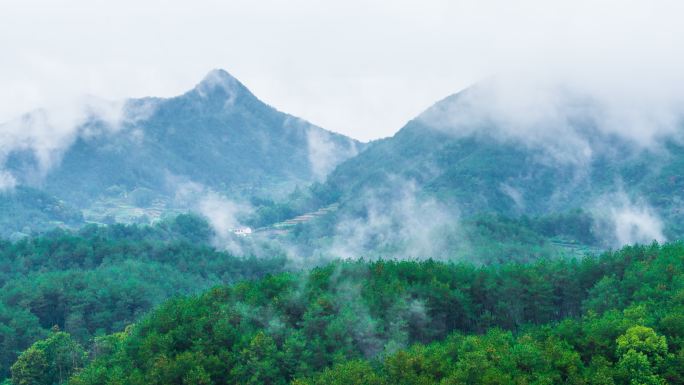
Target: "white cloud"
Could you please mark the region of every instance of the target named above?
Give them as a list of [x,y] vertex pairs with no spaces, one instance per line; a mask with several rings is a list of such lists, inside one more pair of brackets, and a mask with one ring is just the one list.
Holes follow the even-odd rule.
[[197,202],[197,208],[201,214],[208,218],[211,225],[219,236],[224,238],[232,236],[234,230],[241,226],[237,216],[245,212],[245,207],[225,197],[213,192],[208,192]]
[[[54,105],[49,109],[39,109],[0,125],[0,171],[11,152],[26,151],[32,153],[37,162],[37,177],[41,178],[52,167],[59,162],[63,153],[72,143],[78,135],[93,135],[98,133],[93,132],[94,126],[84,125],[89,121],[93,120],[103,123],[103,126],[98,126],[98,130],[118,130],[125,116],[123,103],[106,101],[95,97],[83,97],[76,100],[66,100],[58,105]],[[25,179],[21,175],[14,175],[18,178]]]
[[323,181],[328,174],[339,164],[345,160],[354,156],[358,153],[355,143],[335,143],[334,139],[330,134],[310,125],[307,132],[308,159],[314,176],[318,181]]
[[663,231],[663,222],[659,216],[645,201],[628,197],[624,191],[620,190],[618,192],[606,195],[598,199],[591,209],[597,218],[596,231],[613,247],[621,247],[625,245],[637,243],[646,244],[656,241],[661,242],[667,241]]
[[499,187],[500,187],[501,191],[513,200],[516,206],[520,211],[524,211],[526,205],[524,199],[523,192],[516,188],[506,183],[501,183]]
[[0,192],[4,192],[4,191],[13,189],[16,186],[17,182],[13,175],[10,173],[6,171],[0,170]]
[[556,1],[454,0],[347,0],[343,1],[273,0],[220,2],[216,0],[180,1],[87,1],[5,0],[0,15],[0,50],[4,53],[0,84],[0,121],[7,121],[22,113],[79,94],[92,94],[111,99],[148,95],[169,96],[191,89],[209,68],[225,67],[259,96],[280,109],[302,117],[321,126],[363,139],[388,136],[434,101],[491,74],[514,70],[577,74],[599,78],[628,93],[635,89],[655,91],[681,89],[684,27],[679,19],[684,10],[682,1],[592,0]]
[[[447,239],[442,232],[448,229],[450,233],[459,228],[459,220],[457,210],[452,207],[448,207],[434,199],[421,196],[418,186],[412,181],[390,176],[390,186],[381,190],[370,190],[362,192],[361,206],[362,216],[356,210],[352,210],[353,214],[341,218],[336,224],[332,246],[326,251],[327,255],[344,258],[355,258],[363,256],[373,257],[378,255],[388,257],[423,258],[447,258],[452,250],[447,249]],[[466,244],[460,245],[465,248]]]
[[566,77],[548,76],[525,72],[520,72],[498,77],[479,84],[458,95],[448,98],[419,116],[419,121],[457,136],[484,134],[500,140],[516,141],[525,145],[541,149],[558,161],[580,165],[586,164],[598,153],[604,153],[620,139],[639,149],[658,149],[664,138],[681,139],[684,119],[684,91],[680,94],[664,88],[647,92],[636,87],[627,91],[591,77],[575,76]]
[[257,252],[249,242],[243,242],[235,235],[234,231],[244,227],[240,220],[254,210],[248,203],[229,198],[212,190],[201,184],[173,175],[167,175],[167,187],[175,192],[174,206],[198,213],[205,217],[214,231],[215,236],[213,242],[216,246],[238,255]]

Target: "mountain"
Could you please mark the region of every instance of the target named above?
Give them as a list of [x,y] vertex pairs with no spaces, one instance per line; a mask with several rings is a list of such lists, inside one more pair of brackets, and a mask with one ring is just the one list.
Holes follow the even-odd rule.
[[[195,88],[177,97],[132,99],[126,101],[118,108],[109,106],[104,114],[91,107],[84,121],[63,140],[66,144],[45,155],[44,146],[33,143],[11,149],[6,156],[5,167],[19,184],[34,187],[76,206],[100,213],[113,213],[101,207],[153,207],[152,216],[165,208],[188,204],[177,199],[191,192],[213,191],[234,197],[287,192],[299,184],[305,185],[323,178],[339,162],[357,153],[362,144],[350,138],[324,130],[303,120],[281,112],[259,100],[243,84],[223,70],[213,70]],[[39,114],[24,116],[20,124],[49,126],[50,122]]]
[[[571,134],[584,142],[577,148],[570,142],[564,144],[566,153],[554,153],[556,142],[543,141],[535,144],[532,138],[510,135],[505,127],[492,126],[493,122],[469,120],[463,124],[450,114],[467,114],[461,101],[471,89],[442,100],[408,123],[393,137],[372,143],[368,150],[340,165],[329,177],[327,183],[337,189],[343,188],[349,197],[396,176],[414,181],[425,191],[458,204],[461,211],[468,213],[486,211],[510,214],[541,214],[585,205],[598,195],[614,192],[618,180],[628,189],[652,195],[659,188],[669,188],[661,183],[675,187],[676,180],[663,180],[677,175],[677,166],[683,159],[684,151],[679,143],[667,139],[657,150],[641,148],[624,138],[606,134],[592,122],[579,119],[577,125],[561,132],[555,127],[543,128],[551,135],[558,134],[557,141]],[[591,155],[583,154],[585,144],[590,149]],[[680,189],[672,188],[674,193],[681,193]],[[668,206],[663,201],[659,205]]]
[[[194,90],[174,100],[148,99],[127,102],[124,116],[105,115],[96,105],[76,131],[55,141],[30,141],[18,131],[0,131],[14,151],[0,150],[6,170],[0,170],[2,226],[14,228],[16,242],[0,240],[0,376],[2,384],[436,384],[589,384],[678,384],[684,382],[684,242],[651,242],[683,237],[681,216],[683,155],[680,119],[641,115],[638,105],[630,113],[578,92],[559,90],[537,97],[521,90],[503,97],[483,83],[437,103],[390,138],[374,142],[327,173],[339,159],[330,160],[324,155],[339,153],[330,133],[307,131],[308,165],[295,153],[291,164],[260,168],[244,158],[222,158],[219,127],[233,116],[226,109],[248,116],[240,101],[242,89],[223,73],[213,73]],[[173,211],[191,195],[250,197],[249,232],[220,234],[239,203],[208,205],[207,220],[191,215],[178,215],[147,226],[117,224],[84,226],[79,231],[57,230],[37,235],[21,222],[55,225],[84,222],[74,204],[82,206],[87,220],[96,210]],[[283,201],[259,195],[301,181],[310,187],[293,189]],[[261,153],[247,142],[233,148],[248,157],[256,153],[268,159],[290,159],[284,155]],[[29,134],[49,118],[40,112],[23,118]],[[214,249],[210,242],[246,255],[242,257]],[[641,243],[615,251],[597,252],[629,242]],[[250,168],[257,175],[242,174],[230,167]],[[212,158],[234,163],[212,167]],[[322,265],[329,257],[351,257]],[[236,133],[227,142],[232,144],[244,138]],[[220,120],[204,120],[216,110]],[[274,133],[290,125],[282,121]],[[223,170],[219,177],[207,169]]]
[[[530,218],[546,222],[553,218],[556,229],[549,233],[573,242],[579,241],[574,226],[581,222],[585,229],[579,232],[600,241],[602,247],[618,247],[627,243],[681,238],[684,234],[681,212],[684,196],[684,148],[679,136],[684,130],[676,124],[667,128],[647,126],[633,132],[621,131],[606,117],[614,113],[598,101],[579,93],[555,93],[551,107],[542,99],[526,103],[517,112],[495,97],[502,92],[485,82],[441,100],[408,123],[393,136],[370,143],[364,151],[342,163],[329,175],[324,185],[317,188],[317,200],[327,205],[337,203],[339,207],[334,216],[312,226],[317,228],[299,232],[318,239],[340,239],[340,244],[360,241],[361,245],[344,254],[367,253],[368,249],[414,239],[421,245],[409,253],[435,256],[473,242],[472,236],[457,235],[458,241],[444,245],[445,233],[470,232],[468,226],[482,227],[478,218],[484,215],[503,216],[525,222]],[[405,253],[407,248],[382,248],[382,255]],[[558,222],[560,216],[572,220]],[[521,92],[511,99],[526,96]],[[508,233],[503,239],[516,237]],[[464,253],[473,251],[469,245]]]

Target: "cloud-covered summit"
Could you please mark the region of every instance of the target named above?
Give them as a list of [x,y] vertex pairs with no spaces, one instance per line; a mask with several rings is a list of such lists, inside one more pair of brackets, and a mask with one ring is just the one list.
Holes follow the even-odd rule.
[[111,195],[113,191],[125,195],[140,189],[148,190],[153,198],[170,199],[174,196],[178,181],[197,183],[210,190],[238,196],[248,193],[268,194],[320,179],[338,163],[355,154],[358,143],[344,136],[332,133],[305,121],[281,112],[259,100],[239,81],[223,70],[212,70],[189,92],[172,98],[152,98],[130,99],[118,103],[90,102],[71,108],[75,112],[63,118],[48,111],[29,115],[6,124],[0,139],[2,185],[6,188],[24,184],[39,188],[82,206]]
[[644,91],[636,85],[617,88],[607,85],[597,88],[596,84],[571,79],[545,78],[536,78],[527,74],[517,74],[517,76],[499,76],[477,84],[459,93],[452,95],[437,103],[417,118],[422,125],[441,130],[455,137],[480,136],[484,135],[500,141],[512,141],[525,146],[543,150],[557,161],[581,164],[621,146],[627,146],[635,149],[656,151],[669,140],[680,141],[684,132],[684,95],[667,94],[663,92],[656,95]]

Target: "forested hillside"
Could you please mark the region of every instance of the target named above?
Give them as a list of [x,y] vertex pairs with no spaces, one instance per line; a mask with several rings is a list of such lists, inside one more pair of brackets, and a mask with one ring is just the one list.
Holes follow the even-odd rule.
[[84,221],[82,213],[75,207],[50,195],[39,190],[28,187],[21,186],[9,191],[0,191],[0,237],[5,238],[17,239],[35,233],[44,232],[60,226],[73,226],[77,227],[83,225]]
[[0,385],[684,385],[684,1],[427,0],[423,1],[126,0],[97,1],[4,0],[0,12]]
[[[150,190],[155,194],[174,197],[183,182],[199,184],[218,191],[234,193],[260,191],[282,185],[294,186],[298,183],[308,183],[324,176],[338,162],[356,153],[357,142],[338,134],[334,134],[295,117],[281,112],[257,99],[243,84],[223,70],[213,70],[195,88],[180,96],[168,99],[152,98],[127,101],[123,113],[131,114],[117,131],[79,137],[64,155],[59,165],[46,176],[45,189],[53,194],[80,199],[93,199],[107,193],[107,188],[116,187],[129,193],[139,187]],[[317,146],[325,146],[325,152],[316,157]]]
[[30,237],[16,242],[0,241],[0,356],[0,375],[8,377],[10,367],[19,353],[39,339],[49,335],[53,327],[68,332],[76,341],[88,345],[93,337],[122,330],[168,298],[200,292],[212,286],[257,278],[283,270],[285,262],[282,257],[264,258],[237,257],[225,252],[217,251],[208,245],[213,232],[204,220],[190,216],[181,216],[154,226],[114,225],[106,227],[88,226],[75,233],[55,230],[39,237]]
[[[238,200],[247,200],[252,197],[282,196],[299,185],[304,186],[323,179],[340,162],[356,154],[364,146],[359,141],[323,129],[303,120],[279,111],[260,100],[241,83],[224,70],[213,70],[192,89],[177,97],[129,99],[119,103],[99,101],[85,106],[86,114],[71,127],[58,126],[47,111],[40,110],[0,125],[0,131],[7,132],[9,138],[1,143],[0,170],[15,186],[38,188],[46,196],[85,211],[87,219],[97,222],[130,222],[155,220],[173,209],[197,209],[198,203],[209,191]],[[12,218],[19,228],[29,225],[36,230],[53,227],[49,218],[36,217],[22,222],[26,214]],[[35,132],[65,132],[51,139],[31,136]],[[42,206],[15,206],[15,211],[40,211]],[[0,222],[10,222],[9,211],[1,211]],[[11,191],[13,186],[1,189]]]
[[598,252],[607,247],[601,240],[601,229],[597,227],[590,213],[578,210],[550,215],[530,217],[526,216],[515,217],[495,214],[482,214],[464,218],[437,212],[432,208],[425,212],[411,211],[395,217],[382,218],[378,223],[373,223],[376,218],[363,212],[354,212],[358,216],[352,220],[344,213],[331,213],[307,223],[293,225],[286,233],[271,239],[277,244],[289,245],[293,249],[292,254],[309,262],[323,262],[338,258],[364,257],[368,259],[388,258],[431,259],[449,261],[466,261],[476,264],[492,264],[510,262],[528,262],[543,258],[575,257]]
[[[566,90],[550,92],[552,108],[540,100],[511,116],[511,112],[497,110],[499,89],[489,82],[483,82],[440,101],[409,122],[392,137],[371,142],[364,151],[340,164],[323,183],[314,185],[304,192],[270,204],[259,205],[253,223],[264,225],[332,205],[337,209],[320,220],[305,222],[296,231],[294,245],[315,245],[313,253],[326,253],[341,257],[368,255],[455,257],[468,240],[469,224],[483,216],[494,215],[519,220],[563,216],[579,211],[586,213],[585,232],[593,232],[595,242],[586,244],[607,249],[629,244],[681,239],[684,234],[682,217],[684,149],[681,138],[681,124],[676,122],[666,128],[646,125],[635,131],[623,130],[604,117],[610,114],[597,101],[582,95],[561,96]],[[524,98],[528,90],[508,90],[510,97]],[[445,239],[459,240],[444,244]]]
[[[508,92],[523,98],[528,88],[518,90],[504,89],[495,82],[482,82],[438,102],[410,121],[392,137],[371,143],[366,151],[340,165],[328,178],[326,192],[332,192],[343,201],[365,196],[370,191],[397,186],[397,182],[412,181],[420,192],[457,205],[462,213],[495,212],[505,214],[540,214],[589,207],[601,197],[622,191],[630,198],[643,198],[670,222],[673,230],[679,231],[678,207],[682,197],[682,165],[684,161],[684,151],[676,128],[671,128],[674,132],[648,137],[649,130],[657,132],[657,127],[644,127],[643,137],[639,138],[626,130],[622,133],[602,118],[601,106],[590,98],[574,95],[554,100],[552,107],[532,104],[528,106],[530,118],[512,117],[510,112],[488,106],[498,101],[499,93]],[[534,112],[560,115],[554,118],[538,117]]]
[[[8,169],[28,178],[1,195],[4,241],[0,241],[0,372],[13,385],[178,384],[645,384],[684,383],[681,310],[684,245],[650,242],[681,238],[681,146],[675,137],[659,138],[658,146],[643,147],[628,138],[608,134],[590,120],[577,118],[570,131],[587,141],[589,152],[561,151],[550,142],[527,143],[493,121],[465,127],[451,120],[472,89],[442,101],[408,124],[393,137],[375,142],[334,169],[363,146],[280,113],[261,102],[226,72],[214,71],[192,91],[172,99],[131,100],[126,107],[146,115],[113,131],[103,122],[93,122],[88,135],[76,137],[55,168],[41,176],[40,189],[28,187],[36,159],[29,149],[9,154]],[[196,209],[203,199],[213,200],[202,210],[206,218],[176,213]],[[116,224],[121,221],[156,222],[153,226]],[[600,252],[630,243],[637,244],[615,252]],[[248,232],[235,234],[237,226],[251,226]]]
[[[0,354],[3,373],[7,375],[11,364],[19,353],[55,327],[70,334],[74,340],[87,346],[95,336],[122,330],[139,319],[167,298],[194,293],[215,285],[253,278],[285,270],[308,268],[323,263],[328,259],[287,260],[287,251],[272,242],[234,236],[231,241],[244,256],[234,256],[228,252],[217,251],[212,245],[216,233],[203,218],[181,215],[152,226],[119,224],[106,226],[88,225],[77,231],[53,230],[39,236],[28,236],[12,241],[0,241],[0,323],[4,326],[0,331]],[[491,265],[509,261],[527,262],[550,256],[574,257],[588,251],[580,245],[595,242],[592,232],[586,232],[587,219],[585,214],[578,212],[571,215],[543,219],[515,219],[493,216],[480,217],[467,224],[468,247],[460,250],[453,258]],[[576,244],[555,244],[553,239],[579,239]],[[303,243],[308,235],[299,232],[296,236]],[[258,258],[250,255],[252,249],[262,255]],[[460,238],[451,241],[455,246],[466,238]]]
[[[69,384],[289,384],[459,384],[560,383],[577,384],[639,384],[684,383],[682,303],[684,264],[684,245],[677,243],[663,245],[635,246],[593,257],[480,267],[466,263],[416,262],[407,261],[339,262],[307,272],[275,274],[257,281],[215,288],[202,295],[172,300],[122,332],[98,339],[88,354],[59,332],[25,352],[13,367],[13,383],[33,383],[33,376],[57,372],[56,368],[73,374]],[[82,357],[63,368],[63,354]],[[46,347],[57,345],[65,348],[58,355]],[[42,379],[40,383],[58,382],[57,377]]]

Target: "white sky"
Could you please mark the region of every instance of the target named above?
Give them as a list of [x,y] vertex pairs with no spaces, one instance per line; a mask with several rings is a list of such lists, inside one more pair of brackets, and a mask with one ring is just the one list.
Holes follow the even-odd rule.
[[680,80],[684,61],[684,1],[581,0],[567,1],[533,0],[419,0],[240,0],[236,1],[86,0],[0,0],[0,121],[5,121],[34,108],[53,105],[85,93],[112,99],[145,96],[173,96],[192,88],[211,68],[224,68],[236,77],[263,100],[281,110],[306,119],[325,128],[364,140],[393,135],[402,125],[436,101],[487,76],[509,70],[547,71],[550,67],[563,71],[608,75],[615,84],[640,80],[644,84],[671,85],[671,76]]

